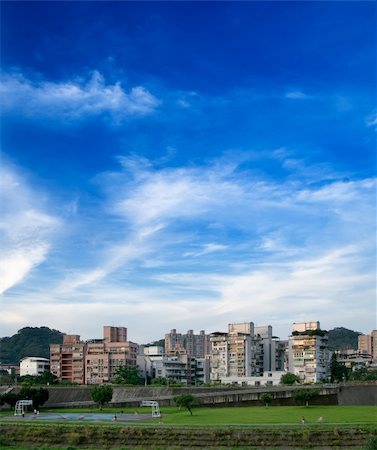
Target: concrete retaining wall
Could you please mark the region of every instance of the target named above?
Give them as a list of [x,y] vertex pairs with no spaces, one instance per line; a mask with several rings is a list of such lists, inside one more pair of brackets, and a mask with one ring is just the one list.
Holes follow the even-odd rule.
[[[129,387],[113,386],[114,391],[112,404],[119,406],[138,406],[142,400],[158,400],[161,406],[174,405],[174,397],[185,393],[189,393],[200,399],[200,403],[204,406],[220,406],[261,405],[260,395],[267,392],[273,397],[273,405],[294,405],[292,395],[295,390],[304,388],[313,389],[320,389],[320,397],[314,400],[313,404],[368,405],[377,405],[377,383],[362,385],[348,385],[342,386],[331,384],[320,386],[315,385],[309,386],[284,386],[262,387],[242,387],[181,388],[161,387]],[[90,393],[93,386],[61,387],[54,386],[49,386],[49,399],[44,406],[51,407],[94,406]]]

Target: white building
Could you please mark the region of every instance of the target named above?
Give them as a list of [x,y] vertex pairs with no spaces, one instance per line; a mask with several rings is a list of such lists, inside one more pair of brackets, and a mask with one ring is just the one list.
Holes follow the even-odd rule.
[[301,382],[314,383],[318,381],[327,380],[329,376],[330,358],[330,353],[328,349],[328,333],[320,329],[320,322],[314,322],[294,323],[292,334],[289,339],[289,354],[288,371],[298,376]]
[[162,347],[152,346],[154,347],[145,347],[142,354],[138,355],[137,359],[137,363],[141,375],[145,381],[160,377],[165,378],[170,382],[175,382],[187,385],[192,385],[203,384],[209,382],[209,368],[208,361],[204,358],[193,357],[186,354],[178,354],[175,356],[168,356],[164,355]]
[[[212,333],[210,338],[212,346],[212,350],[209,356],[211,371],[211,381],[216,382],[229,383],[250,384],[254,385],[258,381],[262,384],[270,383],[277,384],[284,369],[284,359],[285,347],[278,338],[273,336],[271,326],[254,327],[253,321],[244,323],[232,323],[228,325],[228,333],[220,332]],[[271,374],[264,380],[264,373]],[[271,375],[278,371],[281,372],[276,375]],[[253,379],[258,376],[262,379]]]
[[40,357],[24,357],[20,362],[20,376],[30,375],[33,376],[37,376],[42,375],[45,371],[50,372],[50,360],[46,358]]

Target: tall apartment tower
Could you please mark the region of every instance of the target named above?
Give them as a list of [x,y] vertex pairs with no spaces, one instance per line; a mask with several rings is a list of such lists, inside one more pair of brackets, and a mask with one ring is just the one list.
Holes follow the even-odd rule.
[[122,366],[126,366],[136,367],[137,356],[138,352],[138,345],[127,340],[127,328],[121,327],[104,326],[103,331],[103,340],[96,340],[88,341],[85,359],[85,384],[97,384],[110,381],[115,377],[117,369]]
[[328,333],[320,329],[320,322],[314,322],[294,323],[292,334],[289,339],[289,357],[288,370],[298,376],[302,382],[314,383],[328,378],[329,374],[330,353],[328,349]]
[[186,355],[198,358],[204,358],[210,351],[210,342],[209,335],[206,335],[204,330],[201,330],[199,334],[194,334],[193,330],[188,330],[186,334],[177,333],[176,329],[172,329],[169,334],[165,334],[165,354],[170,356],[181,355]]
[[211,381],[220,381],[228,377],[249,377],[256,374],[256,368],[253,357],[255,351],[254,338],[254,324],[251,322],[247,323],[228,324],[228,333],[217,332],[211,334],[210,339],[212,347],[210,358],[210,364],[211,370],[210,377]]
[[67,381],[79,384],[83,384],[85,381],[85,367],[84,360],[85,362],[86,344],[80,340],[80,335],[63,335],[63,344],[50,344],[50,371],[57,376],[60,381]]
[[126,342],[127,340],[127,328],[123,327],[105,326],[103,328],[104,343],[117,342]]
[[373,330],[370,335],[359,335],[358,338],[358,352],[363,354],[370,355],[373,361],[377,361],[377,330]]

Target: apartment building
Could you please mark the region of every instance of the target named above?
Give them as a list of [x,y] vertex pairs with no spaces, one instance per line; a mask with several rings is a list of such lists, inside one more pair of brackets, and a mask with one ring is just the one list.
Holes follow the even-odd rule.
[[327,332],[320,329],[320,322],[312,322],[294,323],[292,334],[289,339],[289,365],[288,370],[298,376],[301,382],[305,382],[314,383],[323,380],[327,380],[329,376],[330,354],[328,347],[328,336]]
[[26,357],[20,360],[20,376],[27,376],[25,375],[37,376],[42,375],[45,371],[50,372],[50,360],[46,358],[42,357]]
[[370,335],[359,335],[358,338],[358,352],[361,354],[370,355],[371,358],[373,362],[377,362],[377,330],[373,330]]
[[201,330],[199,334],[194,334],[193,330],[188,330],[186,334],[177,333],[176,329],[172,329],[169,334],[165,334],[165,355],[172,356],[180,354],[184,354],[198,358],[204,358],[206,354],[210,353],[210,342],[209,335],[206,335],[204,330]]
[[244,323],[232,323],[228,325],[228,332],[217,332],[210,335],[212,350],[208,358],[210,362],[210,379],[215,382],[260,385],[262,377],[268,373],[266,380],[270,383],[273,379],[275,385],[278,378],[280,380],[281,375],[280,371],[283,371],[285,366],[285,354],[286,344],[280,341],[278,337],[273,336],[271,325],[265,326],[255,327],[253,322],[246,322]]
[[208,360],[187,355],[188,354],[178,354],[174,356],[170,356],[164,355],[161,347],[154,346],[144,348],[144,353],[138,356],[137,361],[141,375],[146,380],[161,377],[165,378],[170,382],[175,382],[187,385],[195,385],[209,382],[209,365]]
[[50,344],[50,354],[51,370],[61,381],[68,381],[80,384],[98,384],[112,380],[118,367],[125,365],[136,366],[136,361],[138,350],[138,344],[127,341],[127,329],[124,327],[115,327],[105,326],[103,330],[103,339],[96,339],[82,342],[79,335],[67,335],[63,337],[63,344]]
[[80,335],[63,335],[63,344],[50,344],[50,371],[62,381],[67,381],[79,384],[85,384],[85,362],[86,344],[80,340]]

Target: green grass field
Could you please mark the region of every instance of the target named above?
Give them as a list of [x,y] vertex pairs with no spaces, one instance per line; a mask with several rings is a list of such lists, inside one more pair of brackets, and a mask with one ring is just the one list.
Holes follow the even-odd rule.
[[[278,424],[285,425],[300,424],[303,416],[307,425],[317,424],[318,418],[322,417],[322,424],[368,424],[377,426],[377,406],[281,406],[259,407],[248,407],[194,408],[192,417],[187,410],[176,407],[161,407],[162,418],[150,420],[144,422],[151,424],[158,422],[165,425],[201,426],[210,425],[257,425]],[[149,413],[151,408],[103,408],[102,413],[119,413],[122,409],[125,413],[132,414],[137,413],[142,414]],[[64,413],[73,412],[81,414],[99,412],[99,409],[54,409],[49,411],[53,413]],[[11,415],[11,411],[2,411],[0,418]],[[137,425],[142,422],[137,421],[132,424]],[[45,408],[42,412],[49,412]]]

